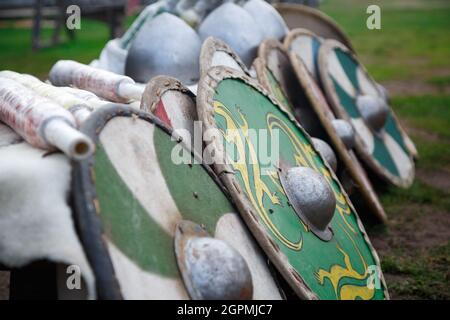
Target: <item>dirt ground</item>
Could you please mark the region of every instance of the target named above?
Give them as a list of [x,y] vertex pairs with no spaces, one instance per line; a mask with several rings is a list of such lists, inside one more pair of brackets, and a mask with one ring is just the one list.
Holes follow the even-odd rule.
[[419,80],[399,81],[401,80],[392,80],[384,83],[385,88],[387,89],[390,95],[405,96],[416,96],[428,94],[450,94],[450,86],[438,87],[432,84],[424,83],[423,81]]
[[[438,163],[430,167],[422,165],[419,157],[416,167],[416,183],[410,190],[396,191],[402,195],[394,194],[394,201],[383,201],[389,220],[386,227],[368,227],[370,238],[380,257],[388,288],[392,299],[450,299],[450,208],[448,198],[450,194],[450,165],[446,163]],[[413,127],[406,121],[402,121],[411,136],[428,144],[448,142],[446,138],[422,128]],[[416,95],[423,95],[431,93],[423,83]],[[404,91],[398,91],[394,93],[401,95]],[[406,83],[399,87],[406,88]]]
[[448,291],[450,283],[450,272],[448,267],[450,260],[448,253],[448,244],[450,240],[450,224],[449,213],[443,210],[439,211],[435,207],[426,205],[406,207],[402,205],[396,208],[398,213],[395,218],[390,219],[388,229],[381,232],[369,232],[372,242],[380,257],[385,278],[392,299],[400,300],[411,299],[450,299]]

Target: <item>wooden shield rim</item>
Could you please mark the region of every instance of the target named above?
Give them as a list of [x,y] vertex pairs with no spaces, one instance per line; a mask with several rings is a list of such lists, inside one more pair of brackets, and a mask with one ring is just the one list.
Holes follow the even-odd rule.
[[210,69],[212,65],[211,63],[215,53],[221,51],[226,53],[231,56],[242,69],[247,76],[250,74],[248,69],[241,59],[233,49],[227,44],[220,39],[209,36],[204,42],[201,48],[200,59],[200,75],[204,74]]
[[[315,300],[319,299],[316,294],[312,291],[304,281],[299,273],[287,263],[287,258],[281,251],[279,247],[268,235],[263,225],[259,222],[250,200],[247,195],[243,191],[234,175],[234,171],[231,165],[227,164],[225,153],[223,147],[216,138],[210,142],[221,163],[216,163],[212,165],[212,169],[222,181],[227,188],[240,214],[260,246],[297,295],[302,299]],[[200,78],[197,100],[199,117],[203,124],[205,130],[212,129],[217,129],[214,112],[213,103],[213,97],[215,93],[215,89],[220,82],[227,79],[233,79],[240,80],[249,85],[261,94],[268,98],[303,134],[320,158],[321,156],[314,146],[310,137],[290,113],[283,107],[258,83],[253,79],[227,67],[213,67],[205,74]],[[352,203],[333,171],[328,164],[324,162],[332,177],[339,186],[343,196],[354,214],[357,224],[358,229],[365,241],[376,264],[381,266],[379,257],[371,243],[357,212],[354,208]],[[386,299],[390,298],[382,271],[380,277],[385,289],[384,292]]]
[[160,75],[153,78],[147,83],[146,87],[142,96],[141,102],[140,109],[146,112],[154,113],[156,109],[164,94],[170,91],[177,91],[182,93],[190,97],[195,105],[196,101],[196,98],[194,94],[177,79],[169,76]]
[[308,16],[313,17],[327,25],[336,35],[338,39],[354,52],[354,50],[350,40],[346,34],[333,19],[329,16],[318,10],[304,5],[291,3],[276,3],[272,5],[277,9],[278,12],[284,17],[283,13],[286,12],[296,13],[300,16]]
[[316,34],[312,31],[308,29],[302,28],[296,28],[291,30],[290,30],[288,34],[285,38],[283,42],[283,44],[286,50],[290,52],[292,51],[290,48],[293,42],[300,36],[309,36],[316,39],[322,44],[324,38]]
[[[310,30],[303,28],[297,28],[290,30],[290,31],[283,41],[283,45],[285,49],[289,54],[293,52],[294,52],[291,48],[293,42],[300,36],[308,36],[317,40],[322,45],[324,38],[321,37],[316,34]],[[316,77],[320,76],[317,73]],[[318,61],[318,56],[316,58]],[[315,71],[318,73],[318,70]]]
[[[298,58],[294,52],[289,53],[293,68],[299,82],[306,94],[306,96],[324,128],[329,138],[331,139],[334,149],[337,150],[338,156],[344,165],[349,171],[352,178],[358,185],[358,190],[362,195],[370,210],[382,223],[387,223],[387,216],[375,191],[362,165],[360,164],[361,173],[366,176],[366,182],[361,176],[354,164],[354,161],[359,161],[352,150],[347,149],[342,140],[337,134],[329,118],[325,113],[326,112],[320,102],[315,96],[309,81],[315,81],[310,74],[303,62]],[[337,119],[331,111],[331,107],[328,107],[333,117]],[[315,84],[319,90],[320,90],[319,86]],[[326,99],[324,95],[324,99],[327,104]]]
[[[335,40],[325,40],[319,50],[319,56],[318,60],[319,68],[319,74],[323,89],[324,92],[331,106],[338,118],[341,118],[350,122],[350,118],[344,107],[341,104],[327,71],[328,63],[328,53],[336,48],[340,49],[351,56],[357,63],[366,76],[371,82],[376,83],[367,71],[363,64],[359,61],[354,53],[353,53],[344,45]],[[414,180],[415,171],[413,158],[411,152],[406,152],[412,164],[412,169],[410,175],[404,179],[396,176],[391,173],[385,168],[370,154],[366,150],[362,141],[357,132],[355,132],[355,148],[361,158],[378,176],[391,183],[399,187],[406,188],[410,187]],[[407,135],[391,106],[389,106],[391,114],[399,129],[400,133],[404,140]]]
[[[258,48],[258,55],[253,64],[254,68],[256,72],[257,80],[268,93],[276,100],[277,100],[270,90],[271,86],[266,71],[265,73],[266,68],[270,70],[268,67],[268,55],[271,50],[277,50],[284,55],[289,62],[290,63],[289,55],[287,51],[284,47],[282,43],[275,39],[265,39]],[[284,108],[284,110],[293,113],[289,109]],[[277,105],[282,105],[282,103],[278,100]],[[291,103],[290,98],[286,96],[287,100]]]
[[[72,173],[72,187],[73,193],[72,197],[75,221],[82,246],[95,276],[97,293],[98,298],[103,300],[123,300],[121,288],[115,272],[104,234],[103,225],[100,219],[101,211],[98,202],[96,192],[95,177],[92,169],[95,162],[95,153],[85,161],[74,162]],[[119,104],[109,104],[94,112],[81,126],[80,131],[92,138],[95,144],[99,142],[100,133],[110,120],[119,117],[133,118],[143,120],[160,129],[170,136],[177,138],[177,134],[155,116],[128,106]],[[228,191],[212,170],[200,161],[201,158],[186,146],[180,138],[177,143],[180,143],[198,159],[202,166],[234,207],[234,203]]]

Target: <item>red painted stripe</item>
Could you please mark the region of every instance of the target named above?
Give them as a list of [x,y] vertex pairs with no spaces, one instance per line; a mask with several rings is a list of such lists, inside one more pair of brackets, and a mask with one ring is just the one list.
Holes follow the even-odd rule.
[[154,115],[171,128],[173,128],[173,127],[169,118],[167,114],[166,109],[164,105],[162,100],[160,100],[154,113]]

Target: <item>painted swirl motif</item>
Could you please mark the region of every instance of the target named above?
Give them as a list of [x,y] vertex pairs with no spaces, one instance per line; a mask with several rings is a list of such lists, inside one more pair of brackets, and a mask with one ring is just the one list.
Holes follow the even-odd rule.
[[[302,240],[301,236],[298,240],[289,240],[272,222],[267,211],[263,204],[263,198],[265,194],[273,204],[278,205],[280,201],[276,194],[271,192],[269,187],[265,184],[261,178],[261,171],[256,151],[253,144],[250,140],[248,134],[248,125],[244,116],[240,113],[242,124],[236,123],[230,111],[224,105],[215,100],[214,107],[216,114],[220,115],[226,119],[226,130],[222,132],[226,141],[235,145],[238,151],[239,159],[247,159],[246,146],[248,149],[248,156],[251,160],[250,169],[245,161],[231,161],[235,171],[239,172],[243,180],[245,189],[252,204],[258,213],[264,223],[278,240],[291,249],[299,251],[302,247]],[[249,168],[254,178],[253,185],[253,189],[250,181]]]

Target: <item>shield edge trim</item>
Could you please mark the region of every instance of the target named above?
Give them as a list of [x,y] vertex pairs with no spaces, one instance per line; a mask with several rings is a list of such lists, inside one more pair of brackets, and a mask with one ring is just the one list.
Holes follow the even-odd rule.
[[[254,212],[250,201],[241,188],[237,180],[234,176],[234,172],[230,165],[223,161],[224,164],[213,164],[212,167],[229,191],[234,201],[233,202],[239,211],[244,221],[263,250],[284,278],[288,284],[301,299],[315,300],[319,299],[315,293],[311,290],[297,271],[288,265],[287,258],[281,251],[276,243],[268,236],[266,231]],[[240,80],[254,88],[266,97],[285,114],[294,125],[304,134],[306,139],[310,142],[313,149],[321,156],[317,151],[312,143],[311,138],[287,110],[276,102],[273,96],[269,93],[258,83],[253,79],[243,75],[230,68],[224,67],[213,67],[201,77],[199,84],[199,89],[197,97],[197,105],[199,118],[203,123],[205,130],[217,128],[214,116],[213,101],[213,97],[215,93],[215,88],[222,80],[229,79],[235,79]],[[330,167],[324,162],[329,171],[331,176],[339,186],[348,204],[356,218],[358,228],[362,235],[377,265],[381,266],[379,257],[373,246],[355,209],[343,187]],[[209,143],[211,143],[219,156],[222,160],[226,160],[224,153],[223,147],[216,139]],[[386,299],[390,299],[383,273],[381,271],[380,278],[384,288],[384,295]]]
[[160,76],[153,77],[147,84],[141,99],[140,110],[151,113],[153,113],[157,107],[157,105],[162,98],[165,93],[169,91],[178,91],[189,96],[193,100],[194,104],[196,99],[194,94],[177,79],[173,77],[162,75],[158,75]]
[[[355,52],[350,40],[346,34],[333,19],[329,16],[316,9],[314,9],[304,5],[291,3],[275,3],[273,5],[283,18],[284,18],[283,12],[288,11],[300,13],[302,15],[307,15],[312,16],[320,20],[332,29],[340,39],[339,40],[345,44],[352,52]],[[291,29],[294,30],[299,27]],[[320,37],[317,33],[316,35]],[[305,28],[303,29],[310,30]],[[310,31],[313,32],[313,30]]]
[[316,39],[322,44],[325,39],[312,31],[308,29],[304,28],[295,28],[291,30],[290,30],[288,34],[284,39],[283,44],[286,50],[290,52],[291,52],[290,48],[292,44],[296,39],[297,37],[302,36],[309,36]]
[[232,57],[235,61],[244,71],[245,75],[249,76],[250,74],[249,70],[234,50],[227,44],[221,40],[209,35],[203,43],[201,48],[200,57],[200,77],[206,73],[211,67],[211,63],[215,52],[221,51],[226,53]]
[[[318,62],[320,79],[323,87],[323,90],[331,106],[338,118],[350,121],[350,117],[341,104],[327,71],[328,63],[327,57],[330,51],[337,48],[349,54],[358,64],[358,65],[370,81],[376,83],[367,71],[363,64],[357,58],[355,54],[342,44],[335,40],[325,40],[319,50]],[[370,154],[366,150],[357,132],[355,132],[355,149],[362,160],[381,178],[401,188],[407,188],[413,185],[415,173],[415,166],[413,157],[410,151],[408,150],[407,154],[412,164],[412,169],[410,174],[407,178],[403,179],[392,174],[386,169]],[[391,114],[395,121],[404,140],[408,136],[397,117],[391,106],[389,106]],[[381,95],[376,87],[377,92]]]

